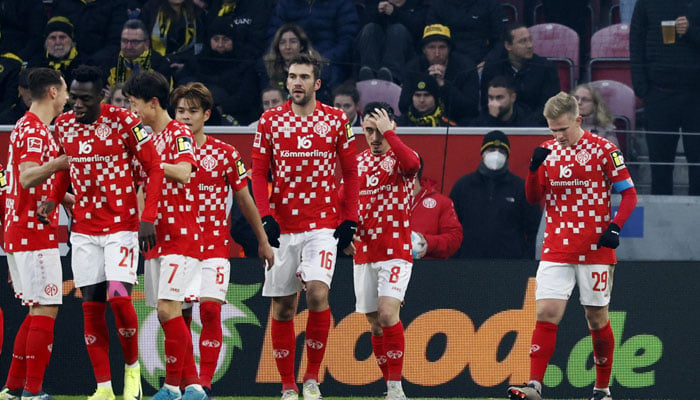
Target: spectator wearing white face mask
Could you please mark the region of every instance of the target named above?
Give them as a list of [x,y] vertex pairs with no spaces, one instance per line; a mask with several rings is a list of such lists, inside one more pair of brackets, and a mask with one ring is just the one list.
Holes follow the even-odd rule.
[[530,205],[525,198],[524,180],[510,172],[507,161],[511,150],[509,140],[503,132],[496,130],[485,135],[480,151],[482,160],[475,172],[465,175],[456,182],[449,196],[453,201],[458,218],[463,228],[463,238],[461,246],[453,258],[535,259],[535,242],[541,214],[539,205]]

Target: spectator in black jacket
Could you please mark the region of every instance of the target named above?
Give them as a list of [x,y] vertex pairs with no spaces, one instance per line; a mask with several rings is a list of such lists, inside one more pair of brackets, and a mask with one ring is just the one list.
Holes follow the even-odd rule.
[[397,121],[397,125],[402,126],[417,126],[426,127],[449,126],[456,126],[456,124],[445,111],[446,107],[443,101],[439,96],[440,90],[435,79],[425,74],[414,81],[403,84],[402,95],[411,98],[411,103],[406,113],[402,114]]
[[[404,68],[407,62],[416,56],[415,45],[420,40],[427,9],[422,0],[371,0],[366,3],[366,13],[367,19],[362,26],[361,30],[354,42],[354,60],[359,62],[359,66],[368,68],[372,74],[384,67],[389,69],[396,82],[405,74]],[[361,76],[360,81],[371,77]]]
[[[644,100],[646,128],[650,131],[685,132],[700,133],[700,99],[698,95],[700,90],[700,8],[696,4],[676,1],[638,0],[633,14],[630,33],[630,49],[632,78],[635,94]],[[654,165],[653,163],[674,163],[679,134],[656,135],[646,133],[652,176],[652,194],[673,194],[673,165]],[[689,163],[700,163],[700,135],[682,135],[685,155]],[[700,166],[688,166],[689,195],[700,195]],[[675,42],[671,44],[662,43],[661,20],[675,20]]]
[[[517,95],[513,80],[510,76],[497,76],[491,80],[488,86],[488,99],[487,108],[483,109],[479,117],[467,123],[472,126],[507,127],[521,127],[538,126],[539,117],[517,103]],[[467,125],[466,121],[460,125]]]
[[[404,82],[414,82],[420,79],[423,75],[428,74],[436,82],[439,89],[439,95],[435,98],[445,106],[443,112],[453,120],[462,120],[468,118],[475,118],[478,114],[478,97],[479,79],[475,64],[472,60],[461,54],[454,52],[450,29],[442,24],[427,25],[424,30],[422,42],[422,54],[410,62],[406,67],[407,73]],[[402,114],[407,112],[412,100],[410,91],[403,90],[398,104]]]
[[85,61],[95,65],[106,66],[110,65],[119,52],[119,46],[122,27],[127,18],[126,3],[122,0],[96,0],[92,1],[76,0],[54,0],[51,10],[51,16],[64,16],[71,21],[75,29],[74,41],[79,52]]
[[74,37],[74,26],[67,18],[60,16],[54,16],[48,22],[45,29],[45,45],[46,53],[42,61],[41,66],[49,67],[60,71],[68,85],[72,80],[72,71],[84,62],[83,58],[75,46]]
[[47,19],[41,0],[0,0],[0,54],[8,52],[14,54],[24,62],[28,62],[31,66],[42,59],[43,32]]
[[485,135],[480,151],[482,160],[476,171],[461,177],[454,185],[449,196],[452,200],[460,222],[463,228],[463,238],[461,247],[453,257],[461,258],[534,259],[536,238],[542,212],[539,205],[531,205],[526,201],[524,180],[510,172],[507,160],[511,151],[509,140],[503,132],[496,130]]
[[138,18],[144,22],[149,32],[151,47],[154,51],[168,59],[172,69],[180,69],[186,60],[199,52],[205,32],[205,28],[200,8],[195,5],[193,0],[176,1],[162,0],[150,0],[144,4]]
[[516,103],[538,116],[538,125],[544,125],[545,121],[542,112],[546,101],[561,90],[558,73],[554,64],[545,58],[541,57],[534,53],[532,36],[527,28],[520,24],[510,25],[506,32],[502,49],[493,53],[487,60],[482,73],[481,94],[481,104],[484,111],[488,106],[488,83],[497,76],[508,76],[513,78],[517,96]]
[[109,75],[107,82],[110,87],[116,84],[125,82],[133,72],[137,71],[152,70],[159,72],[169,80],[172,75],[169,61],[151,48],[149,36],[146,27],[142,21],[133,18],[125,23],[121,33],[120,46],[120,51],[116,59],[116,63],[110,64]]
[[231,17],[219,17],[213,20],[209,28],[208,40],[202,52],[188,61],[182,72],[183,79],[178,79],[178,85],[193,81],[202,82],[211,92],[214,98],[215,106],[224,116],[232,116],[234,125],[247,125],[257,119],[260,101],[258,83],[253,61],[239,59],[238,50],[233,46],[236,41],[237,29]]
[[[13,125],[29,110],[32,100],[27,76],[28,76],[29,69],[24,69],[19,73],[17,82],[18,82],[16,90],[7,90],[8,94],[14,93],[16,95],[13,103],[8,106],[0,108],[0,125]],[[2,74],[0,71],[0,81],[2,81]],[[0,63],[2,63],[2,59],[0,55]]]
[[240,49],[239,53],[242,58],[248,60],[255,60],[261,56],[266,47],[266,34],[267,28],[274,5],[272,0],[212,0],[207,7],[206,24],[208,27],[215,18],[224,16],[231,18],[236,26],[236,42],[233,47]]
[[488,53],[499,46],[507,20],[498,1],[490,0],[435,0],[429,8],[426,20],[426,24],[440,24],[449,26],[453,33],[453,40],[455,44],[455,51],[462,53],[481,66],[483,61]]

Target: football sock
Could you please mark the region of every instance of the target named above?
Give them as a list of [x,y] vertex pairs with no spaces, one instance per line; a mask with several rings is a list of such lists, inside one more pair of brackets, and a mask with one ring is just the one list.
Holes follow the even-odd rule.
[[273,318],[271,326],[271,334],[273,349],[276,365],[281,377],[283,391],[292,389],[298,392],[298,388],[296,384],[294,375],[295,359],[296,337],[294,329],[294,320],[284,321],[279,321]]
[[24,387],[26,372],[26,357],[27,337],[31,324],[31,315],[27,314],[16,335],[13,347],[12,359],[9,370],[5,387],[13,391],[20,390]]
[[166,360],[166,372],[165,383],[174,387],[179,391],[179,385],[182,379],[182,373],[185,360],[185,352],[187,348],[186,341],[189,335],[191,341],[191,337],[184,320],[182,316],[178,316],[160,324],[164,332],[165,339],[164,344],[164,348]]
[[183,319],[187,328],[187,335],[184,339],[186,346],[184,356],[184,362],[182,372],[182,379],[180,383],[180,388],[184,390],[187,386],[194,385],[199,386],[199,379],[193,353],[193,346],[191,332],[192,315],[190,314],[183,318]]
[[31,325],[27,336],[26,365],[27,370],[26,374],[25,389],[31,393],[39,393],[42,389],[44,375],[50,359],[53,343],[54,335],[53,331],[55,321],[52,317],[40,315],[33,315]]
[[320,366],[323,360],[330,328],[330,323],[331,315],[330,308],[323,311],[313,311],[309,310],[306,328],[305,339],[305,344],[307,355],[307,368],[303,380],[305,382],[310,379],[320,382],[319,377]]
[[217,364],[222,342],[221,311],[221,304],[213,301],[208,301],[200,304],[200,317],[202,324],[199,347],[200,351],[200,383],[207,388],[211,388],[211,383]]
[[130,296],[122,296],[120,297],[114,297],[109,300],[115,319],[118,335],[126,364],[132,364],[138,361],[138,322],[137,315]]
[[403,358],[405,345],[404,330],[401,321],[392,326],[391,327],[382,327],[384,340],[384,350],[386,355],[387,373],[387,381],[401,381],[402,377]]
[[82,302],[84,322],[84,333],[85,341],[88,353],[94,372],[97,383],[111,380],[111,374],[109,356],[109,335],[105,315],[107,303],[103,302]]
[[594,361],[596,368],[596,375],[595,388],[608,388],[611,374],[615,341],[609,320],[608,323],[602,328],[598,330],[591,330],[592,339],[593,345]]
[[532,336],[530,354],[530,380],[542,382],[546,371],[547,366],[554,352],[558,327],[557,325],[549,322],[537,321]]
[[384,350],[384,336],[376,336],[372,335],[371,338],[372,347],[373,351],[377,364],[381,371],[385,381],[388,381],[388,374],[387,361],[386,354]]

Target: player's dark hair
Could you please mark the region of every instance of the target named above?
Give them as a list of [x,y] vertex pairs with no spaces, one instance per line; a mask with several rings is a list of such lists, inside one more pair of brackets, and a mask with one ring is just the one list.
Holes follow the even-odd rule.
[[363,111],[363,115],[367,117],[376,114],[375,109],[382,109],[386,111],[390,120],[395,121],[395,116],[393,108],[387,103],[383,102],[370,102],[365,106]]
[[170,90],[170,85],[167,79],[161,74],[155,71],[142,71],[131,75],[124,85],[123,91],[127,96],[131,96],[147,102],[154,98],[158,100],[159,104],[162,109],[167,109]]
[[332,98],[334,101],[336,96],[343,95],[351,97],[355,104],[359,103],[359,93],[354,83],[346,83],[338,86],[332,91]]
[[41,99],[46,96],[48,88],[52,86],[59,87],[62,85],[62,77],[60,72],[51,68],[38,67],[31,70],[28,75],[29,90],[33,99]]
[[214,103],[213,97],[209,89],[203,84],[199,82],[191,82],[187,84],[180,86],[173,91],[170,98],[171,102],[170,104],[173,109],[177,108],[178,104],[183,98],[189,106],[195,105],[195,104],[202,108],[203,111],[212,110]]
[[303,53],[299,53],[290,60],[289,66],[295,64],[308,65],[312,66],[314,76],[314,80],[319,79],[321,75],[321,65],[319,59],[309,54]]
[[100,68],[96,66],[84,65],[79,65],[74,71],[72,75],[74,81],[81,83],[93,83],[93,90],[97,92],[101,91],[105,84],[103,72]]
[[508,43],[512,45],[514,37],[513,35],[513,31],[522,28],[526,28],[527,26],[526,25],[522,23],[514,22],[515,23],[510,23],[503,32],[503,41]]
[[504,88],[511,93],[516,92],[515,83],[512,77],[505,75],[498,75],[492,79],[489,83],[488,87],[500,88]]

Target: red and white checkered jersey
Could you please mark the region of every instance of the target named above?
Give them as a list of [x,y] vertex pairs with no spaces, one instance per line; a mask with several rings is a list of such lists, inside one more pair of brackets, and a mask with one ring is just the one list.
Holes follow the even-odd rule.
[[615,145],[601,137],[585,131],[580,140],[572,147],[562,147],[554,139],[544,142],[541,146],[552,150],[539,171],[539,182],[545,186],[545,201],[546,225],[541,260],[546,261],[576,264],[616,264],[615,250],[605,247],[597,250],[597,242],[611,221],[611,191],[613,183],[627,180],[629,186],[634,186],[621,152]]
[[[339,220],[357,220],[356,200],[346,198],[339,204],[336,181],[336,163],[340,160],[346,185],[347,179],[354,180],[350,185],[356,187],[355,141],[348,119],[342,110],[317,102],[313,114],[306,116],[298,116],[291,110],[291,100],[283,105],[267,111],[262,115],[258,125],[253,146],[253,178],[255,198],[261,216],[271,215],[278,221],[282,233],[292,233],[324,228],[336,229]],[[266,194],[267,190],[258,180],[262,175],[263,184],[271,168],[274,188],[268,202]],[[356,194],[350,192],[352,198],[356,199]]]
[[[55,128],[59,141],[65,153],[71,157],[70,179],[75,195],[74,213],[72,231],[90,235],[103,235],[123,231],[138,231],[139,221],[135,182],[139,177],[135,176],[132,165],[136,159],[147,172],[152,168],[160,170],[160,159],[150,138],[139,119],[130,111],[110,105],[102,105],[100,114],[96,121],[90,124],[84,124],[76,121],[74,112],[70,111],[62,114],[56,119]],[[154,222],[157,212],[157,199],[146,204],[142,219],[149,222]],[[156,171],[154,176],[159,182],[162,178],[162,171]],[[62,193],[56,193],[55,197],[62,197]]]
[[[197,220],[198,211],[191,179],[186,185],[164,178],[162,183],[158,183],[162,191],[158,211],[158,216],[155,223],[157,238],[156,247],[146,253],[146,260],[169,254],[176,254],[201,259],[201,230]],[[152,134],[152,139],[163,163],[177,164],[181,162],[191,163],[193,170],[197,168],[193,147],[194,139],[188,126],[173,119],[161,132]]]
[[370,150],[366,150],[357,156],[358,164],[358,175],[360,179],[359,200],[359,213],[358,232],[361,242],[355,244],[357,251],[354,257],[355,264],[362,264],[397,259],[402,259],[412,262],[410,216],[414,187],[414,173],[407,174],[401,167],[393,149],[382,155],[373,155]]
[[19,182],[19,167],[22,162],[33,162],[43,165],[59,155],[59,148],[48,128],[36,115],[27,111],[24,116],[17,122],[10,136],[10,145],[8,158],[7,177],[8,188],[6,193],[4,227],[5,252],[31,251],[58,247],[58,213],[53,213],[50,225],[46,226],[38,221],[36,212],[40,204],[48,199],[55,176],[51,175],[46,181],[32,188],[24,189]]
[[202,259],[217,258],[229,258],[231,240],[227,204],[229,194],[243,189],[247,190],[246,169],[236,148],[213,137],[207,136],[204,145],[195,147],[195,154],[199,167],[193,174],[190,186],[197,191],[197,202],[199,209],[199,222],[202,229],[202,241],[204,248]]
[[3,223],[4,219],[5,209],[5,199],[6,195],[5,195],[8,185],[6,173],[2,164],[0,164],[0,223]]

